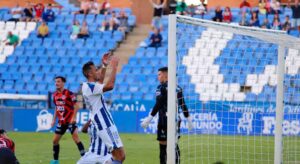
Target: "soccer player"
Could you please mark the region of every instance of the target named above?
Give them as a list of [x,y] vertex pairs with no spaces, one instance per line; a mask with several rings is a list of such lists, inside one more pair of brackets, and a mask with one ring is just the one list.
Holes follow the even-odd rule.
[[[166,164],[167,156],[166,158],[167,152],[166,154],[167,140],[167,93],[168,73],[168,69],[167,67],[163,67],[158,70],[158,79],[160,83],[161,84],[157,87],[156,94],[156,103],[153,108],[149,116],[143,119],[143,121],[140,125],[144,128],[147,128],[154,116],[159,112],[159,116],[157,130],[157,140],[159,141],[160,153],[160,164]],[[189,114],[189,112],[184,99],[182,90],[178,85],[176,91],[177,93],[178,105],[182,110],[185,117],[187,118],[188,122],[188,127],[190,131],[193,128],[192,119]],[[176,164],[180,163],[180,152],[178,144],[176,146]],[[178,133],[179,133],[181,119],[178,116],[177,121]],[[178,140],[179,138],[179,134],[176,135],[178,135]]]
[[0,163],[7,164],[17,164],[19,163],[16,157],[15,156],[14,151],[15,153],[15,145],[13,141],[8,137],[5,130],[4,129],[0,129]]
[[55,79],[56,91],[53,95],[53,100],[55,105],[56,105],[54,117],[51,125],[54,126],[56,119],[57,116],[58,120],[58,124],[57,124],[53,140],[53,156],[54,160],[51,161],[51,164],[58,164],[59,154],[60,149],[59,142],[62,136],[65,134],[66,130],[69,130],[72,135],[72,138],[76,144],[79,150],[81,156],[83,156],[85,153],[84,147],[82,143],[79,138],[78,133],[76,122],[76,114],[79,108],[79,106],[77,102],[75,94],[74,94],[70,91],[69,90],[64,88],[64,83],[65,85],[66,80],[65,78],[61,76],[57,76]]
[[125,159],[125,153],[122,142],[119,136],[117,129],[107,108],[104,101],[103,93],[112,90],[114,86],[119,59],[113,56],[110,60],[110,66],[112,67],[112,71],[109,78],[108,82],[103,84],[103,80],[102,79],[107,65],[103,65],[102,71],[97,71],[96,67],[93,62],[89,62],[83,65],[83,75],[87,78],[87,82],[83,83],[82,88],[82,93],[87,107],[90,111],[91,118],[91,122],[95,128],[97,136],[101,138],[101,139],[108,149],[108,152],[112,153],[113,159],[112,164],[121,164]]
[[79,164],[97,164],[95,163],[104,164],[111,164],[112,160],[111,161],[112,157],[111,155],[108,151],[108,149],[103,142],[101,138],[97,136],[96,131],[97,133],[96,127],[92,124],[90,119],[83,127],[82,130],[83,133],[87,133],[89,134],[91,143],[90,144],[89,151],[85,153],[85,155],[76,163]]

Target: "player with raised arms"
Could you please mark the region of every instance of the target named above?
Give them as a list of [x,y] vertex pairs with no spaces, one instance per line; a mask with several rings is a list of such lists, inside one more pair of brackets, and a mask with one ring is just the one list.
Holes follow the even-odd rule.
[[102,139],[101,140],[106,146],[108,148],[108,152],[112,154],[113,158],[112,160],[112,164],[121,164],[125,159],[125,153],[121,139],[119,136],[117,129],[113,121],[112,117],[105,104],[103,93],[110,91],[114,88],[114,86],[119,59],[115,57],[111,57],[109,62],[112,69],[109,79],[107,83],[103,83],[104,76],[106,67],[108,63],[103,63],[101,71],[97,71],[96,65],[92,62],[85,63],[82,69],[84,75],[87,79],[87,82],[84,82],[82,86],[82,92],[86,106],[90,111],[91,119],[91,123],[95,128],[95,134]]

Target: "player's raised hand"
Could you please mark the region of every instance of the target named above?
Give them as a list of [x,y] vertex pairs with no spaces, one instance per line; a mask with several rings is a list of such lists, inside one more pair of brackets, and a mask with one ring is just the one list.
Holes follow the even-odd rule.
[[120,59],[116,57],[112,57],[110,63],[111,67],[113,68],[117,68],[118,66],[119,60]]
[[141,120],[143,120],[141,124],[141,127],[145,128],[144,129],[148,127],[153,118],[154,117],[150,115],[145,118]]
[[104,54],[102,58],[102,63],[105,67],[106,66],[108,65],[112,55],[109,51],[108,53]]
[[188,130],[192,130],[194,127],[192,120],[192,117],[190,115],[187,119],[188,123]]

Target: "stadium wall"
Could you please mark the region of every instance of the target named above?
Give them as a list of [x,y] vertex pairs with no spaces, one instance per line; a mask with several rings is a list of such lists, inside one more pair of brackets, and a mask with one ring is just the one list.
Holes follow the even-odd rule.
[[[201,134],[232,135],[274,135],[275,119],[275,104],[271,103],[268,104],[264,103],[255,103],[209,102],[207,103],[197,104],[197,106],[193,105],[193,108],[200,108],[202,112],[198,113],[191,113],[197,133]],[[140,124],[143,118],[148,115],[152,109],[154,102],[150,101],[116,101],[111,106],[111,112],[118,129],[121,133],[156,133],[157,127],[157,117],[152,121],[147,129],[140,128]],[[55,129],[50,127],[51,121],[53,117],[53,110],[41,110],[15,109],[13,112],[13,127],[14,131],[41,132],[53,131]],[[283,125],[283,131],[284,135],[300,135],[300,120],[296,119],[300,117],[300,107],[291,105],[285,105],[285,115]],[[77,122],[80,128],[89,120],[89,112],[86,110],[80,110],[77,116]],[[184,118],[181,126],[183,133],[187,133],[187,124]],[[212,112],[208,110],[213,106],[218,106],[221,110]],[[192,107],[188,107],[192,110]]]

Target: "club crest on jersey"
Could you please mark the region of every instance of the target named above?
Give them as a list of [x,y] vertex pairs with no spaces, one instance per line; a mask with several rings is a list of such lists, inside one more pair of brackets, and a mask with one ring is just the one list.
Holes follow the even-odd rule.
[[156,96],[160,96],[161,95],[161,91],[159,90],[156,91]]

